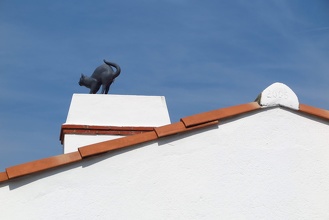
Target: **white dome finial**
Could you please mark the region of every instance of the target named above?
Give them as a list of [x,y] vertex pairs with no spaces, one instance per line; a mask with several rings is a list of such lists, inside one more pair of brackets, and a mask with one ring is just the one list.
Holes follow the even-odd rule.
[[294,92],[286,85],[282,83],[274,83],[268,87],[258,96],[256,100],[261,106],[265,107],[282,106],[296,110],[300,109],[299,108],[299,102],[298,98]]

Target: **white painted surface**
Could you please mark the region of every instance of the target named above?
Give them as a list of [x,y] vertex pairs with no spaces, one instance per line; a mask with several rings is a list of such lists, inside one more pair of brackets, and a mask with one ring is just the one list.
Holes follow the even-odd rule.
[[260,106],[261,105],[267,107],[282,106],[297,110],[299,109],[299,103],[297,95],[286,85],[282,83],[274,83],[265,89],[261,94]]
[[0,219],[176,219],[325,219],[329,219],[329,137],[329,123],[306,117],[281,108],[265,108],[261,112],[248,114],[247,116],[223,121],[217,126],[159,139],[159,141],[144,144],[134,148],[119,151],[83,160],[83,162],[17,179],[0,186]]
[[125,95],[115,95],[93,94],[74,94],[71,103],[66,123],[67,124],[113,126],[148,126],[152,127],[164,125],[170,123],[169,113],[166,104],[165,97],[161,96],[147,96]]

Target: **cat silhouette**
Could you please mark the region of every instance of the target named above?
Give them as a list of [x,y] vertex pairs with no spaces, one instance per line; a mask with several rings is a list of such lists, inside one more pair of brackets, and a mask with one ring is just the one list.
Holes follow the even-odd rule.
[[[108,94],[109,89],[115,78],[119,76],[121,72],[121,69],[119,65],[115,63],[107,61],[104,58],[104,64],[101,65],[96,68],[91,76],[89,77],[82,74],[81,75],[79,82],[79,86],[84,86],[88,88],[90,88],[90,94],[94,94],[97,93],[100,88],[101,85],[102,87],[101,94]],[[116,69],[115,73],[112,67],[112,65]]]

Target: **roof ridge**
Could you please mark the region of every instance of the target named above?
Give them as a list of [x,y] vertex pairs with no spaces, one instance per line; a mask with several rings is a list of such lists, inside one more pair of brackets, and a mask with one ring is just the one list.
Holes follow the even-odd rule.
[[222,108],[197,114],[190,116],[182,118],[181,120],[185,125],[187,127],[194,126],[200,124],[201,124],[212,121],[234,116],[240,114],[259,109],[262,107],[256,102],[251,102],[249,103],[244,104],[223,108]]
[[[18,177],[28,175],[34,173],[69,164],[83,160],[86,157],[104,153],[118,149],[134,146],[143,143],[156,140],[162,137],[193,130],[215,125],[218,124],[220,119],[231,117],[243,114],[248,112],[255,111],[262,108],[256,101],[248,103],[214,110],[201,113],[182,118],[179,122],[169,124],[153,128],[153,130],[142,133],[106,141],[80,147],[77,151],[41,159],[21,164],[6,168],[6,172],[0,172],[0,183]],[[301,103],[298,111],[309,114],[329,120],[329,111],[327,110],[314,107],[302,104]]]

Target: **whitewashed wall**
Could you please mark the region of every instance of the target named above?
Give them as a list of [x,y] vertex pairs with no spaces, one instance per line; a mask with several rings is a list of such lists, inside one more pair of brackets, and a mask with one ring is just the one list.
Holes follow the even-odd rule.
[[79,163],[14,180],[0,186],[0,219],[176,219],[329,219],[329,124],[314,118],[309,118],[288,110],[276,107],[262,110],[262,112],[250,114],[246,117],[234,118],[205,129],[163,138],[156,142],[150,143],[104,155],[90,158]]

